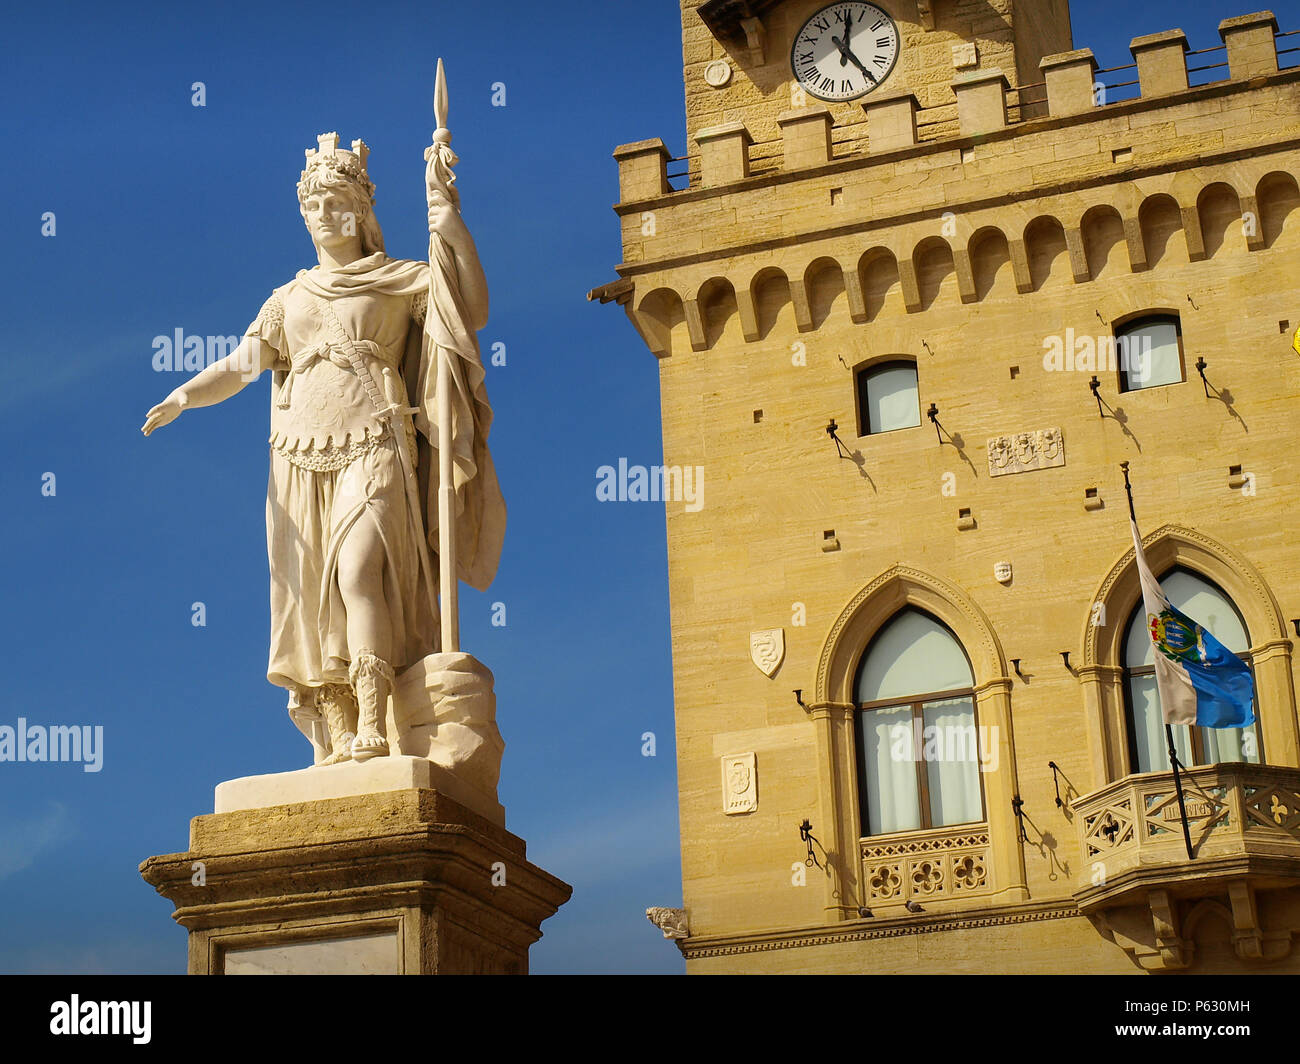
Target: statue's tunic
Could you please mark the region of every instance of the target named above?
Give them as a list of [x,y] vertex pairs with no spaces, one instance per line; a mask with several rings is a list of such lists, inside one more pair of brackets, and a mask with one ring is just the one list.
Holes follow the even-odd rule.
[[[410,328],[421,329],[426,298],[415,284],[387,285],[389,291],[331,287],[332,276],[317,268],[275,291],[247,331],[278,351],[271,403],[271,461],[266,514],[271,583],[271,641],[267,679],[294,692],[347,681],[348,666],[358,648],[348,646],[345,606],[338,586],[339,549],[364,521],[370,523],[382,542],[385,558],[383,591],[392,623],[392,666],[399,671],[435,648],[436,620],[420,556],[424,528],[413,484],[407,482],[397,443],[407,450],[407,468],[415,470],[415,441],[408,416],[382,417],[378,400],[402,411],[410,406],[401,366]],[[354,365],[359,355],[370,377],[370,387]],[[355,345],[349,354],[343,335]]]

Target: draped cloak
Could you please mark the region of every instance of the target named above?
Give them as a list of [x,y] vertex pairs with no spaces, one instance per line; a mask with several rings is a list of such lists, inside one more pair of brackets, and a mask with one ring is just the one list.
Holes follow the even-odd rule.
[[[451,389],[451,434],[454,477],[457,573],[459,579],[479,590],[487,589],[496,573],[504,536],[505,507],[487,443],[492,416],[478,344],[456,284],[433,283],[428,262],[392,259],[378,252],[335,270],[307,269],[271,297],[283,307],[294,289],[326,302],[364,295],[427,299],[423,324],[411,320],[400,362],[400,387],[409,401],[416,440],[414,493],[427,552],[419,561],[427,569],[429,585],[437,588],[438,572],[436,558],[439,546],[437,492],[439,427],[436,389],[438,358],[449,358]],[[277,346],[282,359],[274,373],[273,405],[304,360],[328,357],[341,366],[347,362],[326,342],[304,351],[294,351],[281,326],[267,318],[266,307],[247,332]],[[287,675],[272,668],[268,678],[284,687],[312,687],[339,677]],[[387,445],[395,450],[403,435],[404,415],[395,417]],[[378,378],[383,368],[376,360],[368,360],[372,377]],[[351,334],[348,338],[364,348],[372,337]],[[424,581],[420,573],[402,573],[402,581]],[[436,629],[423,653],[438,649]],[[270,560],[274,579],[277,560],[273,543]],[[373,409],[362,412],[362,419],[374,417]],[[413,661],[394,661],[399,668]],[[273,457],[273,483],[278,465]]]

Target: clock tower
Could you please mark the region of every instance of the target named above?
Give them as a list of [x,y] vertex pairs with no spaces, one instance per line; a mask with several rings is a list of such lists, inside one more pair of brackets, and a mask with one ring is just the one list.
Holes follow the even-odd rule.
[[[682,0],[687,153],[676,157],[660,138],[617,147],[622,261],[590,298],[619,305],[658,362],[674,691],[683,898],[645,898],[692,973],[1300,973],[1300,539],[1294,534],[1300,326],[1300,70],[1292,35],[1266,10],[1209,21],[1202,5],[1186,5],[1187,30],[1134,25],[1131,65],[1100,70],[1091,49],[1073,47],[1066,0]],[[1244,728],[1164,727],[1125,489],[1130,474],[1145,559],[1172,604],[1252,667],[1255,722]]]
[[[850,151],[865,146],[869,134],[864,104],[869,100],[912,96],[923,124],[917,129],[920,141],[953,134],[957,128],[957,109],[952,84],[957,77],[1000,71],[1010,89],[1043,82],[1038,64],[1045,55],[1067,52],[1072,46],[1068,4],[1065,0],[878,0],[869,3],[817,0],[683,0],[683,47],[688,133],[692,170],[697,167],[697,132],[739,120],[758,144],[779,138],[778,118],[784,111],[823,104],[831,111],[837,144]],[[1045,109],[1044,93],[1037,92],[1024,107]]]

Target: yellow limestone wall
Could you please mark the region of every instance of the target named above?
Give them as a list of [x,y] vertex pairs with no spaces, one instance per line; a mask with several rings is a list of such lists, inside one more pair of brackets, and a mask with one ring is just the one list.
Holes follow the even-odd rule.
[[[788,40],[816,3],[780,4],[768,18],[768,63],[719,92],[702,84],[701,65],[725,52],[683,0],[688,141],[701,128],[740,118],[754,137],[751,178],[711,188],[700,181],[698,155],[688,190],[627,196],[620,206],[630,316],[660,357],[665,464],[703,468],[703,509],[667,504],[667,526],[688,971],[1137,972],[1135,959],[1074,909],[1071,896],[1090,878],[1070,809],[1057,809],[1050,760],[1064,771],[1063,792],[1084,796],[1129,772],[1123,739],[1107,642],[1126,621],[1136,593],[1123,579],[1107,588],[1131,547],[1119,462],[1131,462],[1143,532],[1177,526],[1182,559],[1244,560],[1254,569],[1235,578],[1213,570],[1247,618],[1253,644],[1274,662],[1260,685],[1264,755],[1269,764],[1299,766],[1290,619],[1300,616],[1300,537],[1296,536],[1300,362],[1290,340],[1300,322],[1300,194],[1300,71],[1285,71],[962,135],[952,103],[951,41],[978,7],[981,62],[1017,79],[1013,3],[938,3],[938,32],[920,31],[913,2],[892,3],[904,30],[905,81],[936,108],[916,146],[873,156],[855,105],[833,106],[835,158],[819,166],[783,170],[776,115],[788,109]],[[857,827],[849,733],[834,719],[837,620],[863,588],[900,566],[922,595],[954,589],[953,622],[975,668],[982,721],[1004,719],[1001,766],[985,778],[990,870],[979,896],[941,900],[919,917],[885,906],[864,922],[853,911],[866,886],[854,860]],[[1105,337],[1125,314],[1162,308],[1181,316],[1188,380],[1179,385],[1120,395],[1116,372],[1100,371],[1102,397],[1123,419],[1099,417],[1086,372],[1046,371],[1044,339],[1067,332]],[[939,445],[933,425],[859,438],[853,367],[888,354],[917,360],[921,412],[934,402],[950,442]],[[985,450],[990,437],[1061,428],[1066,465],[992,479]],[[757,753],[759,809],[742,817],[723,815],[719,757]],[[1200,921],[1193,971],[1255,970],[1234,954],[1224,922]],[[786,659],[771,680],[750,661],[750,632],[784,628]],[[1069,47],[1068,16],[1025,21],[1026,55]],[[813,867],[796,886],[804,817],[837,866],[834,876]],[[1260,893],[1264,924],[1300,928],[1296,893]],[[1193,364],[1200,355],[1231,404],[1206,397]],[[1020,845],[1007,798],[1022,796],[1030,841]],[[860,463],[840,459],[824,429],[831,417]],[[1089,636],[1094,602],[1108,605],[1107,626]],[[869,606],[879,615],[857,623],[878,626],[900,604]],[[1246,490],[1228,485],[1232,465],[1253,478]],[[1300,970],[1300,949],[1266,970]],[[1014,567],[1009,587],[994,579],[995,562]],[[1086,510],[1086,491],[1095,489],[1104,506]],[[975,527],[959,531],[959,510],[968,510]],[[832,529],[840,549],[822,550]]]

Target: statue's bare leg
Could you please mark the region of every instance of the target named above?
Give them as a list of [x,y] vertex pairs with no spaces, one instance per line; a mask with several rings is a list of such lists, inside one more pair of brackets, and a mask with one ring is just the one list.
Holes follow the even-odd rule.
[[385,735],[386,706],[393,683],[391,614],[385,592],[385,551],[373,517],[368,511],[349,530],[339,551],[338,562],[339,587],[347,617],[347,635],[351,662],[349,677],[356,695],[358,710],[357,734],[351,745],[352,758],[359,761],[388,753],[389,747]]

